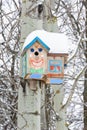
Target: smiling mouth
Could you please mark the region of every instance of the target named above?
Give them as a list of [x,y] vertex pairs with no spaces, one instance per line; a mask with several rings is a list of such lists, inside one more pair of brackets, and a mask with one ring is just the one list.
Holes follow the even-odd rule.
[[43,64],[43,59],[39,60],[35,61],[37,60],[32,60],[30,61],[33,66],[36,67],[41,67]]

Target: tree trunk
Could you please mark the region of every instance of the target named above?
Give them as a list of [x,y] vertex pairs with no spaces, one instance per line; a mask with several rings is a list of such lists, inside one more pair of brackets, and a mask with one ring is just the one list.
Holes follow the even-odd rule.
[[[55,105],[50,104],[52,108],[53,109],[54,109],[56,115],[56,111],[58,113],[61,119],[61,121],[60,121],[56,119],[56,122],[55,120],[54,125],[51,123],[52,124],[49,124],[54,126],[50,128],[52,129],[51,130],[53,129],[56,130],[54,129],[59,130],[67,130],[66,124],[65,121],[66,117],[65,116],[65,111],[64,107],[63,109],[61,109],[62,105],[62,103],[64,95],[64,91],[62,85],[50,85],[50,88],[53,89],[54,93],[58,92],[58,91],[60,92],[56,94],[53,100],[54,104]],[[57,17],[52,14],[52,9],[56,10],[55,9],[54,0],[45,0],[44,3],[44,14],[43,19],[44,17],[43,22],[43,26],[46,31],[53,32],[58,32],[57,19]],[[47,126],[48,128],[46,129],[49,129],[49,125],[48,125],[50,119],[48,119],[52,117],[49,117],[50,111],[49,109],[48,111],[46,111],[47,122]],[[48,100],[50,99],[48,99],[47,102],[49,102]],[[45,98],[47,99],[49,97]],[[59,89],[60,87],[60,91]]]
[[[21,86],[20,84],[18,95],[18,130],[22,129],[23,130],[41,130],[41,93],[42,91],[41,90],[40,81],[38,81],[32,80],[34,81],[27,80],[27,82],[24,80],[25,91]],[[26,38],[29,34],[30,33],[35,30],[38,29],[42,29],[42,19],[38,19],[38,15],[33,17],[31,16],[33,13],[33,12],[37,13],[33,10],[37,8],[38,7],[33,7],[36,2],[33,3],[31,0],[30,1],[28,0],[23,0],[22,7],[21,24],[21,40],[22,46]],[[37,89],[35,91],[29,88],[33,88],[31,87],[35,88],[36,87]],[[27,83],[28,81],[30,84],[30,85]],[[20,68],[21,70],[21,66],[20,64]],[[44,97],[44,96],[42,97],[43,99]],[[30,12],[33,11],[32,13]]]
[[64,108],[62,108],[64,95],[64,90],[63,85],[54,85],[51,87],[53,87],[55,95],[54,98],[54,109],[57,113],[59,115],[59,119],[57,120],[56,121],[56,130],[67,130],[66,124],[65,120],[66,122],[66,114],[65,116],[66,109]]
[[[33,15],[34,11],[34,9],[35,8],[31,7],[31,10],[29,10],[31,5],[33,6],[34,3],[31,2],[27,0],[24,0],[24,2],[22,2],[22,8],[21,23],[21,43],[24,43],[24,41],[29,34],[30,33],[35,30],[37,29],[40,30],[38,29],[43,29],[43,22],[42,18],[40,19],[39,20],[38,16],[31,16],[30,12],[32,12]],[[39,15],[37,13],[34,15]],[[31,11],[32,9],[33,11],[33,12]],[[37,11],[36,9],[35,11]]]
[[27,83],[26,84],[26,92],[24,95],[22,88],[21,90],[21,86],[19,89],[19,93],[18,96],[19,94],[18,101],[18,130],[22,129],[23,130],[41,130],[40,126],[41,122],[40,120],[41,110],[40,111],[41,105],[41,100],[40,102],[41,98],[41,90],[39,85],[39,81],[31,81],[31,84],[29,84],[34,86],[32,87],[37,87],[37,90],[36,91],[32,91]]
[[44,3],[43,17],[43,27],[46,31],[53,32],[58,32],[57,20],[57,16],[56,18],[52,13],[53,6],[54,4],[54,0],[45,0]]
[[[26,92],[24,96],[22,90],[22,89],[20,86],[19,91],[18,109],[19,110],[18,117],[18,126],[21,130],[21,128],[24,130],[38,130],[42,129],[42,130],[46,129],[46,125],[47,124],[40,126],[40,122],[41,123],[45,122],[45,119],[43,118],[47,118],[45,116],[44,110],[46,109],[42,109],[42,113],[40,110],[40,106],[41,98],[45,100],[44,97],[45,99],[44,93],[45,95],[44,88],[42,91],[44,92],[43,96],[41,97],[41,95],[41,90],[39,86],[39,82],[38,80],[37,85],[38,89],[37,89],[36,93],[31,90],[28,85],[27,83],[26,86]],[[22,21],[21,38],[21,42],[24,43],[24,41],[28,34],[33,31],[37,29],[42,29],[42,27],[46,30],[52,32],[58,32],[57,27],[57,18],[54,16],[53,15],[51,11],[51,7],[54,8],[50,5],[55,1],[45,0],[44,3],[44,12],[43,21],[40,18],[38,21],[38,17],[35,19],[30,17],[29,11],[28,11],[30,4],[32,5],[30,1],[26,0],[24,0],[22,8]],[[64,111],[59,115],[63,116],[61,122],[59,122],[56,123],[56,130],[60,129],[62,130],[66,130],[64,121],[65,121],[63,113],[64,114],[65,114]],[[63,96],[63,91],[59,94],[62,96],[55,96],[54,101],[55,104],[54,107],[56,111],[60,109],[61,108],[57,105],[58,103],[58,101],[60,101],[59,103],[61,104]],[[55,86],[53,88],[55,92],[57,90],[59,86]],[[41,119],[42,118],[43,121],[41,122]],[[60,124],[58,126],[57,124],[57,123]],[[43,116],[41,118],[40,117],[40,116]],[[63,125],[63,127],[60,126]],[[47,128],[48,130],[49,128],[49,127]],[[59,110],[58,112],[60,112]],[[43,26],[42,24],[43,23]]]

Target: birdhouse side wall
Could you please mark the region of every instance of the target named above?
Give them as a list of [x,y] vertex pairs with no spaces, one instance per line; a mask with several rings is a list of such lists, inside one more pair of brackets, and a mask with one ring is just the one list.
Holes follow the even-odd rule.
[[60,56],[62,57],[58,56],[48,56],[48,60],[47,58],[48,63],[47,68],[48,68],[47,77],[50,78],[57,78],[64,77],[64,57]]

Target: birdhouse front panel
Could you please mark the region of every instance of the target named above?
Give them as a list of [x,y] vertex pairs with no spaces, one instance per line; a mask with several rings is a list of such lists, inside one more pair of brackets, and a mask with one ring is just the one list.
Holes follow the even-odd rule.
[[45,74],[47,69],[47,52],[43,46],[38,42],[37,41],[28,49],[27,53],[28,57],[27,58],[28,62],[27,63],[27,67],[28,73],[33,74],[39,74],[37,73],[41,74]]
[[64,75],[64,57],[61,57],[57,55],[52,54],[51,56],[49,53],[48,58],[48,68],[47,77],[50,78],[57,78],[65,76]]

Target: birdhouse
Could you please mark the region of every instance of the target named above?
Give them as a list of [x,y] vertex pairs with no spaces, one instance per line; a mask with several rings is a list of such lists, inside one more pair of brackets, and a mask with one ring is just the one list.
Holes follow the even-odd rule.
[[[67,59],[68,53],[66,52],[65,45],[65,39],[64,35],[61,34],[51,33],[41,30],[37,30],[37,31],[32,32],[26,39],[22,49],[21,60],[21,77],[25,78],[26,79],[31,79],[42,80],[48,84],[59,84],[63,82],[64,72],[64,66],[66,66]],[[64,47],[64,51],[63,49]]]
[[47,54],[50,48],[38,37],[36,37],[24,48],[22,56],[22,77],[26,77],[28,73],[29,75],[30,73],[30,77],[32,77],[36,75],[36,78],[38,78],[38,76],[45,74],[46,74],[47,68]]

